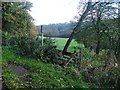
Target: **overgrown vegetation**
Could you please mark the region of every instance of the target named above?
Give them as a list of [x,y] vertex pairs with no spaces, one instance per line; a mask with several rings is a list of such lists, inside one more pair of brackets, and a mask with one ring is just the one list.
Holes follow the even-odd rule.
[[[96,4],[93,8],[93,10],[89,11],[89,12],[85,19],[83,20],[85,21],[79,29],[79,33],[75,36],[75,39],[79,42],[84,44],[86,48],[89,48],[95,51],[97,55],[98,54],[100,54],[98,53],[104,49],[109,51],[107,52],[111,54],[113,54],[116,58],[119,65],[119,59],[120,61],[119,56],[120,58],[119,53],[120,55],[119,51],[120,51],[119,49],[120,45],[119,41],[120,43],[119,36],[120,36],[119,23],[120,22],[119,19],[120,15],[119,14],[120,9],[119,8],[119,3],[112,2],[106,3],[108,2],[100,2]],[[117,6],[112,6],[115,4]]]
[[[13,50],[5,49],[3,49],[3,54],[2,52],[3,60],[3,77],[7,86],[8,86],[8,88],[12,89],[25,88],[29,88],[29,87],[33,88],[84,88],[95,87],[93,86],[92,85],[92,84],[84,82],[81,78],[82,78],[81,74],[79,74],[76,78],[76,76],[74,72],[74,68],[69,68],[65,69],[58,65],[48,64],[43,63],[39,61],[35,61],[37,60],[21,57],[13,53]],[[13,62],[17,65],[22,65],[26,67],[29,70],[32,80],[30,85],[27,85],[24,83],[26,82],[18,81],[21,80],[19,76],[18,75],[14,75],[14,72],[10,72],[10,69],[7,67],[9,67],[7,62],[10,62],[8,61]],[[30,86],[28,87],[26,86]]]
[[[89,89],[96,88],[101,88],[105,89],[112,88],[118,88],[119,86],[119,74],[120,70],[115,61],[114,62],[114,57],[111,56],[109,60],[110,63],[107,63],[106,58],[108,58],[105,52],[101,52],[101,56],[97,56],[93,53],[85,49],[80,52],[76,52],[78,53],[72,55],[70,58],[71,61],[67,60],[68,64],[61,67],[62,66],[50,64],[48,62],[46,63],[41,62],[42,60],[37,61],[36,59],[32,59],[24,57],[22,57],[12,52],[14,51],[7,48],[7,49],[4,48],[2,53],[3,59],[3,75],[6,85],[10,88],[52,88],[91,88]],[[27,83],[26,85],[25,81],[18,81],[20,80],[20,76],[15,76],[13,71],[12,73],[9,71],[10,69],[8,65],[8,62],[12,62],[19,66],[20,65],[25,67],[30,73],[32,80],[29,86]],[[11,82],[11,78],[13,78],[14,79],[12,83]],[[61,60],[62,57],[56,60]],[[65,60],[66,59],[63,59],[63,63]],[[81,54],[81,57],[77,57],[80,56]],[[47,60],[43,60],[45,61],[47,61]],[[11,76],[13,75],[14,77]]]
[[[16,53],[23,56],[37,58],[41,58],[47,56],[49,54],[53,54],[53,48],[54,50],[56,46],[55,46],[53,41],[52,40],[48,38],[44,39],[44,46],[41,45],[41,38],[36,37],[32,36],[30,36],[26,35],[25,37],[25,35],[21,37],[11,36],[7,36],[9,37],[5,39],[9,40],[4,44],[4,46],[8,46],[14,50],[15,52]],[[44,56],[41,55],[43,54]]]
[[[49,38],[45,38],[44,41],[44,46],[41,46],[41,38],[37,36],[32,35],[30,31],[32,26],[32,19],[27,10],[29,10],[31,6],[30,2],[23,3],[17,2],[5,2],[2,4],[3,12],[3,16],[2,20],[3,24],[3,30],[2,39],[3,37],[2,46],[3,50],[2,52],[2,56],[3,64],[2,62],[3,72],[3,81],[9,89],[30,88],[87,88],[91,89],[98,88],[105,90],[111,88],[118,89],[120,84],[120,78],[119,57],[119,36],[118,25],[116,25],[116,20],[119,18],[115,18],[115,22],[114,23],[114,19],[108,18],[104,20],[100,19],[101,13],[101,9],[99,5],[104,8],[104,4],[109,6],[108,3],[98,3],[94,9],[93,7],[93,9],[97,15],[95,19],[92,15],[89,15],[91,16],[93,21],[95,20],[95,22],[87,26],[88,25],[82,25],[85,27],[79,28],[78,29],[80,22],[81,24],[84,18],[78,23],[77,28],[77,32],[80,28],[81,29],[80,34],[78,32],[78,36],[75,37],[77,41],[82,43],[84,44],[79,44],[82,46],[77,46],[75,42],[72,43],[75,44],[74,51],[70,50],[72,52],[64,52],[67,54],[62,55],[61,47],[59,47],[59,45],[64,43],[61,43],[61,42],[55,45],[55,41]],[[25,76],[29,80],[24,80],[23,77],[17,74],[16,71],[11,68],[10,69],[10,65],[13,65],[13,67],[19,67],[23,68],[29,72],[29,75]],[[69,42],[63,51],[66,51],[75,34],[74,30],[73,32],[73,36],[68,39],[68,43]],[[109,22],[112,27],[113,24],[113,28],[107,25]],[[84,24],[88,24],[86,21]],[[91,5],[90,1],[88,4]],[[106,9],[108,7],[105,7],[105,11]],[[23,23],[24,21],[25,19],[25,23]],[[88,28],[86,27],[91,26]],[[86,13],[85,16],[87,16]],[[105,23],[105,25],[102,24]],[[96,46],[93,45],[96,44]]]

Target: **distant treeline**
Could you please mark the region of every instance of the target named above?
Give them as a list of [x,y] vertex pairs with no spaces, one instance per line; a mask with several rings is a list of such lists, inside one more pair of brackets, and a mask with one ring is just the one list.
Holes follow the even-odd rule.
[[[47,37],[47,36],[50,37],[57,37],[66,38],[64,37],[68,38],[72,31],[75,26],[76,23],[74,22],[75,23],[71,22],[73,23],[60,23],[54,24],[42,25],[44,27],[42,27],[44,35]],[[41,25],[38,25],[37,28],[40,34],[41,26]]]

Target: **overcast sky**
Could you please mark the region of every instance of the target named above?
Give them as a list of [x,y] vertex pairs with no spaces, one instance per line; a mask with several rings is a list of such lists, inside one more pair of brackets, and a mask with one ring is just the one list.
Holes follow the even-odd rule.
[[38,25],[53,23],[57,23],[70,22],[68,21],[73,20],[74,16],[76,15],[78,11],[77,8],[79,0],[28,0],[33,3],[33,7],[31,9],[32,11],[30,13],[35,20],[35,24]]

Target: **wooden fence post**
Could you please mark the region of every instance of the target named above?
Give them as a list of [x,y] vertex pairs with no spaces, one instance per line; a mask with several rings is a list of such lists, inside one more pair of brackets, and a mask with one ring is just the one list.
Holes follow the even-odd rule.
[[41,35],[42,47],[43,45],[43,32],[42,28],[43,26],[41,24]]
[[43,59],[43,28],[42,30],[43,26],[41,24],[41,47],[42,45],[41,49],[42,47],[41,54],[41,59]]

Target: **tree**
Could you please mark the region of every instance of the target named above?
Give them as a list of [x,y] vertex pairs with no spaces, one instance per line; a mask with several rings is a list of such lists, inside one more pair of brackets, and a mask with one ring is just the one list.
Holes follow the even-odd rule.
[[80,42],[85,44],[86,47],[91,47],[92,45],[95,50],[97,55],[98,54],[99,54],[100,49],[107,49],[111,50],[112,48],[112,51],[114,46],[115,48],[115,43],[117,39],[118,35],[117,36],[118,31],[117,33],[117,28],[118,28],[116,20],[118,19],[116,19],[117,15],[117,12],[116,14],[117,8],[112,6],[116,3],[114,2],[98,2],[88,14],[86,17],[82,26],[84,27],[79,29],[81,29],[77,36],[75,37],[77,41],[81,41]]
[[98,4],[98,9],[96,9],[96,14],[97,12],[96,17],[97,18],[96,22],[93,16],[94,25],[92,25],[96,27],[95,31],[96,31],[97,42],[96,45],[97,45],[96,48],[96,54],[99,54],[100,48],[105,48],[101,46],[103,46],[106,41],[108,46],[106,46],[110,53],[113,53],[111,52],[116,50],[114,50],[116,42],[116,41],[118,37],[117,32],[118,34],[117,28],[118,28],[116,20],[117,20],[117,13],[116,15],[117,11],[117,8],[112,6],[114,5],[112,4],[117,4],[114,2],[103,2]]
[[4,45],[8,45],[8,41],[9,41],[11,37],[18,37],[16,38],[21,37],[27,35],[31,34],[30,33],[31,28],[33,23],[32,24],[33,19],[28,12],[32,6],[33,5],[29,2],[2,2],[2,44]]
[[65,54],[66,53],[69,46],[72,40],[76,33],[77,34],[78,33],[83,21],[88,14],[89,11],[93,8],[96,3],[93,4],[93,6],[91,0],[89,0],[89,2],[87,4],[86,10],[84,12],[81,16],[76,26],[73,30],[73,31],[70,36],[65,46],[64,47],[63,52],[61,53]]
[[24,3],[26,2],[2,2],[2,31],[4,32],[13,33],[22,34],[30,30],[32,25],[32,18],[28,12],[27,10],[31,10],[30,9],[32,6],[33,5],[29,2]]

